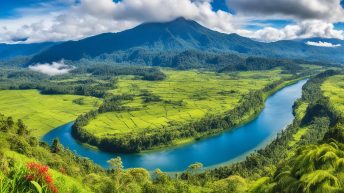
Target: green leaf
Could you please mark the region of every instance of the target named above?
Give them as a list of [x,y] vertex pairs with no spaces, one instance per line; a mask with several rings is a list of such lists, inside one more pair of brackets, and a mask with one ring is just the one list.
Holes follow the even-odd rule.
[[38,193],[42,193],[42,189],[41,185],[40,185],[35,181],[30,181],[35,187]]

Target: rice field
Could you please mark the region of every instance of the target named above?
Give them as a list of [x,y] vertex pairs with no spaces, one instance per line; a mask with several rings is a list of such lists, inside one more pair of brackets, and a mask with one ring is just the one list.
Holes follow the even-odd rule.
[[[0,101],[1,113],[7,116],[11,116],[15,119],[22,119],[29,128],[33,135],[37,137],[42,137],[46,133],[52,129],[59,126],[75,120],[77,116],[96,108],[100,103],[99,99],[92,97],[88,97],[69,95],[42,95],[36,90],[2,90],[0,93]],[[77,104],[72,100],[83,98],[83,104]]]
[[[241,98],[250,91],[260,89],[272,82],[277,80],[286,75],[282,75],[280,70],[252,72],[228,73],[221,73],[196,71],[183,71],[163,70],[167,76],[166,80],[154,82],[139,80],[131,76],[123,76],[118,79],[118,88],[110,91],[114,95],[127,94],[131,94],[135,96],[134,100],[126,103],[125,106],[136,107],[137,110],[126,112],[112,112],[100,114],[85,127],[88,131],[100,137],[116,134],[117,135],[136,132],[151,129],[159,129],[177,124],[182,124],[191,120],[196,120],[201,118],[208,114],[219,114],[232,109],[239,103]],[[161,101],[155,102],[145,103],[140,95],[145,92],[149,92],[156,96],[160,97]]]
[[323,93],[324,91],[324,96],[328,97],[330,101],[330,102],[335,109],[344,116],[344,75],[337,75],[335,76],[330,77],[323,83],[322,88]]

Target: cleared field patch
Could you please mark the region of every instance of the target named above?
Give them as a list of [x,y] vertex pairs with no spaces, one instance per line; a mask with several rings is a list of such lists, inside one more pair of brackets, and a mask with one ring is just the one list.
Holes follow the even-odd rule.
[[[2,90],[0,93],[0,101],[1,113],[7,116],[11,116],[15,119],[22,119],[32,132],[33,136],[40,137],[52,129],[63,124],[70,122],[76,119],[77,116],[96,108],[100,102],[98,98],[70,95],[42,95],[36,90]],[[77,99],[81,99],[82,103],[78,104],[74,101]]]
[[[196,71],[183,71],[163,70],[167,76],[166,80],[153,82],[149,81],[139,80],[132,76],[122,76],[118,78],[117,89],[108,91],[115,95],[127,94],[134,95],[134,100],[126,103],[125,106],[135,107],[137,109],[129,112],[110,112],[98,115],[96,119],[91,120],[84,129],[99,137],[105,137],[111,135],[116,135],[139,132],[148,129],[159,129],[173,125],[182,124],[188,121],[200,119],[207,114],[220,114],[232,109],[239,103],[241,98],[250,91],[261,89],[270,83],[288,75],[282,75],[280,70],[252,72],[221,73]],[[147,93],[160,99],[152,102],[145,102],[143,93]]]
[[328,97],[332,106],[336,109],[338,113],[344,114],[344,75],[338,75],[330,77],[329,77],[323,84],[321,88],[324,93],[324,96]]

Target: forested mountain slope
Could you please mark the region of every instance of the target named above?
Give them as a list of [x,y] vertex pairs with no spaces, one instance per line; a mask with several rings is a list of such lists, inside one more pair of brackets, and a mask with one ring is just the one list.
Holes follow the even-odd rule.
[[315,61],[324,61],[336,63],[343,63],[344,59],[342,46],[333,48],[310,46],[304,42],[290,40],[267,43],[259,42],[234,34],[226,34],[213,31],[202,26],[194,21],[182,18],[178,18],[170,22],[160,23],[145,23],[131,29],[116,33],[108,33],[102,34],[76,41],[69,41],[53,46],[32,58],[29,64],[58,61],[62,59],[71,60],[79,60],[85,57],[93,58],[105,54],[110,54],[120,51],[125,51],[135,48],[139,48],[151,51],[174,51],[197,50],[217,52],[229,52],[244,55],[280,58],[301,59]]

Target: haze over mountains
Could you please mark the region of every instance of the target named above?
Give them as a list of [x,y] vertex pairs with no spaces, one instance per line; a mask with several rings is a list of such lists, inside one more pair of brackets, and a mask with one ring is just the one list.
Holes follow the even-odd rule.
[[31,55],[36,54],[41,51],[50,47],[56,43],[46,42],[48,43],[43,43],[23,44],[0,44],[0,59],[9,59],[18,56],[27,56]]
[[[344,63],[344,40],[335,39],[313,38],[301,40],[286,40],[269,43],[259,42],[234,34],[226,34],[217,32],[204,27],[194,21],[182,18],[178,18],[172,21],[163,23],[148,23],[142,24],[132,29],[117,33],[105,33],[77,41],[70,41],[52,45],[39,47],[33,46],[32,52],[24,52],[30,54],[41,51],[31,59],[30,64],[39,63],[49,63],[63,59],[75,61],[85,57],[92,58],[99,57],[105,54],[112,54],[120,51],[125,52],[129,50],[137,49],[146,50],[150,52],[164,52],[166,51],[179,52],[187,50],[199,50],[218,53],[227,52],[237,54],[244,56],[253,56],[294,59],[299,59],[313,61],[336,63]],[[307,45],[307,42],[315,42],[316,45],[322,42],[330,43],[338,46],[328,47]],[[3,58],[7,56],[0,50],[0,56]]]

